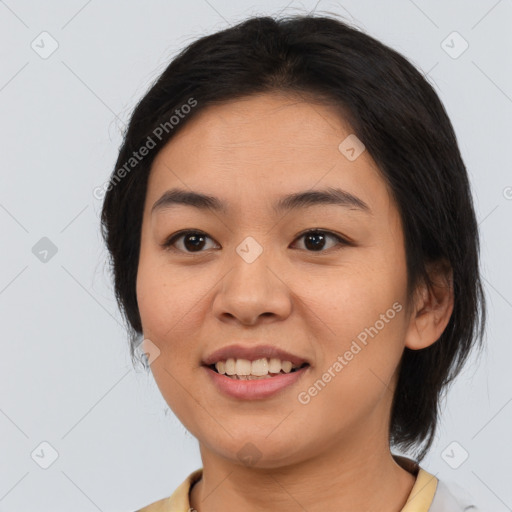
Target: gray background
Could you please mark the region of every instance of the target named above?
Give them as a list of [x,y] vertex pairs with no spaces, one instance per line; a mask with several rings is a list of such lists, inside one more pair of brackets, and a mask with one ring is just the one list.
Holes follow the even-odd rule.
[[[428,76],[440,96],[453,123],[470,176],[482,235],[482,268],[489,305],[488,349],[478,361],[472,360],[448,394],[438,438],[422,466],[436,476],[469,490],[483,510],[497,512],[512,510],[512,445],[510,438],[512,419],[511,339],[508,321],[512,314],[511,236],[512,188],[510,157],[512,98],[511,54],[512,0],[458,1],[378,1],[309,2],[194,0],[188,2],[75,0],[66,2],[0,1],[0,133],[2,162],[0,196],[0,303],[3,355],[0,359],[0,511],[130,511],[170,494],[190,472],[201,466],[197,442],[170,412],[151,376],[131,368],[125,334],[105,266],[106,254],[99,233],[100,202],[92,191],[109,177],[121,139],[120,131],[133,107],[176,52],[197,37],[227,27],[250,14],[301,13],[311,10],[336,13],[405,55]],[[59,456],[47,470],[39,466],[51,462],[52,449],[40,443],[47,441]],[[45,59],[40,53],[50,49],[54,39],[59,48]],[[43,255],[49,244],[47,236],[58,252]],[[456,470],[452,466],[463,459],[464,449],[469,456]],[[460,54],[465,40],[470,46]],[[463,39],[449,35],[455,30]]]

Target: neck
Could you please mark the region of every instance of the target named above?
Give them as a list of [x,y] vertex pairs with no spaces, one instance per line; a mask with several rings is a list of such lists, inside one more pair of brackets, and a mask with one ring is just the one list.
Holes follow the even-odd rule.
[[357,453],[349,448],[342,453],[329,447],[321,454],[299,463],[273,468],[261,468],[245,466],[209,453],[201,446],[203,465],[203,476],[193,487],[190,493],[191,507],[198,512],[213,512],[229,510],[243,510],[247,512],[261,512],[272,510],[291,512],[300,509],[315,512],[335,509],[339,512],[365,511],[370,512],[395,512],[403,508],[414,484],[416,477],[401,467],[394,459],[389,449],[376,450],[367,442],[366,448]]

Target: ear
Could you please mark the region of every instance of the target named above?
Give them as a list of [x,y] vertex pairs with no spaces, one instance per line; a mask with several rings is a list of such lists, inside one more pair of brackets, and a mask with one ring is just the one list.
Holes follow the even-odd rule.
[[454,301],[453,286],[453,274],[450,264],[445,260],[428,264],[427,269],[432,283],[430,287],[423,281],[415,291],[415,302],[411,312],[405,338],[405,346],[413,350],[417,350],[428,347],[436,342],[442,334],[446,327],[452,314]]

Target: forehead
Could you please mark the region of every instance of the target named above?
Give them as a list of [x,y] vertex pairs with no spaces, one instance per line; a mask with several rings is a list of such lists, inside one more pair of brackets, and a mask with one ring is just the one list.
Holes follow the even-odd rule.
[[390,197],[385,183],[375,163],[366,150],[354,160],[349,160],[340,149],[348,137],[354,137],[350,126],[334,108],[275,93],[255,96],[205,108],[186,124],[157,155],[153,163],[148,184],[149,208],[167,190],[175,187],[222,198],[236,209],[242,202],[246,207],[261,200],[273,205],[283,196],[300,191],[330,188],[340,188],[374,206],[389,205]]

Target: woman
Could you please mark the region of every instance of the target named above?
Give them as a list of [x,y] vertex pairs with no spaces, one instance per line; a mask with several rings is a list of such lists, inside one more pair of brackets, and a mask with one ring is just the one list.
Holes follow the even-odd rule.
[[[479,239],[468,177],[448,115],[431,86],[405,58],[371,37],[331,17],[295,16],[286,18],[256,17],[194,42],[172,61],[134,110],[106,193],[102,214],[103,235],[111,257],[117,300],[130,328],[132,359],[141,346],[162,395],[184,426],[198,439],[203,466],[189,475],[171,496],[150,504],[142,511],[293,510],[321,511],[454,512],[472,506],[419,465],[433,442],[441,392],[461,370],[472,348],[481,344],[485,321],[485,304],[479,273]],[[390,452],[390,447],[417,451],[413,459]]]

